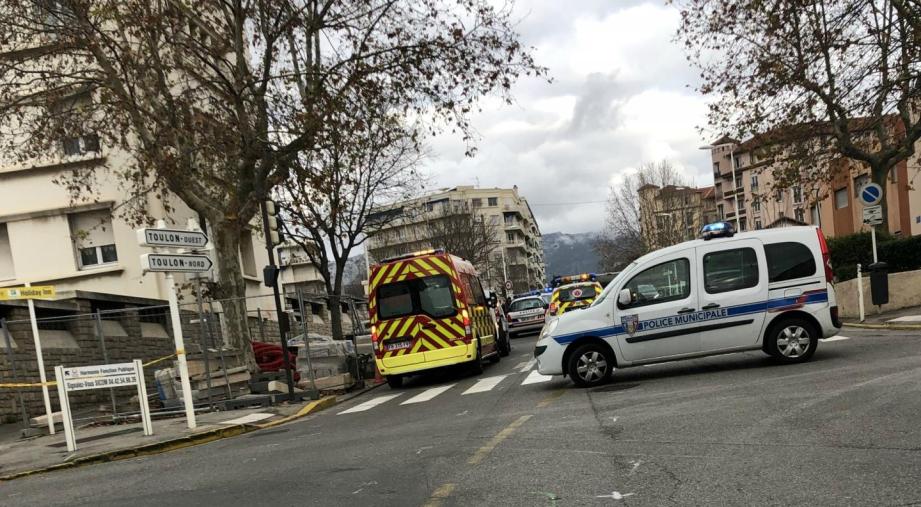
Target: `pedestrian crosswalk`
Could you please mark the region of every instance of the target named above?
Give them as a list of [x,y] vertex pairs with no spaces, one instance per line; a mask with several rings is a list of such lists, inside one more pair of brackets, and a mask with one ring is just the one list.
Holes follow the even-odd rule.
[[[476,379],[472,385],[465,383],[455,383],[431,387],[418,392],[407,393],[403,392],[381,395],[342,411],[336,415],[342,415],[368,411],[405,395],[412,395],[401,401],[398,405],[414,405],[428,402],[456,388],[460,389],[466,387],[460,394],[461,396],[474,395],[489,392],[502,385],[509,385],[508,380],[515,374],[505,374]],[[539,374],[536,369],[530,370],[534,363],[529,361],[529,369],[525,370],[520,365],[516,367],[514,373],[522,373],[529,372],[527,376],[519,381],[521,386],[547,382],[555,378],[559,379],[563,377],[556,377]]]

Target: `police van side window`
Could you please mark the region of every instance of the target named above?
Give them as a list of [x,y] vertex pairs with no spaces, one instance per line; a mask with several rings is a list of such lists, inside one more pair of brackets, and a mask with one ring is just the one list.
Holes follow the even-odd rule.
[[689,259],[682,258],[666,262],[649,268],[634,276],[624,287],[629,289],[633,298],[633,302],[625,306],[618,305],[621,309],[632,308],[679,300],[687,298],[690,293],[690,280]]
[[755,250],[751,248],[740,248],[708,253],[703,258],[704,285],[707,293],[714,294],[744,289],[757,286],[759,279],[759,272]]
[[769,273],[769,283],[778,282],[797,279],[816,275],[816,265],[813,253],[806,245],[796,242],[783,242],[764,245]]

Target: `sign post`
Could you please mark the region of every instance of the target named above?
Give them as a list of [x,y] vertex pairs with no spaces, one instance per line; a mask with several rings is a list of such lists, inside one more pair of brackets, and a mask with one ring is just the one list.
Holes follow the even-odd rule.
[[0,289],[0,300],[26,300],[29,312],[32,333],[36,352],[36,358],[42,390],[45,409],[50,434],[55,434],[55,429],[43,357],[34,303],[32,299],[44,299],[55,297],[55,286],[44,286],[32,287],[30,283],[26,282],[24,287]]
[[882,201],[883,191],[881,186],[875,183],[869,183],[862,188],[859,192],[859,200],[864,207],[863,214],[863,223],[871,227],[871,236],[873,259],[874,264],[878,262],[876,236],[876,225],[882,224],[882,206],[878,204]]
[[66,368],[62,366],[55,367],[55,374],[61,407],[62,419],[68,452],[76,452],[76,443],[72,413],[70,409],[68,393],[74,391],[132,386],[136,386],[138,395],[143,430],[144,436],[151,436],[153,432],[146,387],[143,370],[143,366],[140,360],[135,360],[129,363],[125,363],[98,365]]
[[[163,272],[168,290],[168,297],[175,348],[179,370],[181,387],[188,428],[193,429],[197,427],[183,336],[177,295],[172,272],[199,273],[209,271],[213,264],[208,255],[176,253],[151,253],[140,255],[142,269],[146,272]],[[203,248],[208,242],[207,236],[200,231],[187,231],[167,229],[163,220],[159,220],[156,229],[138,229],[137,234],[139,244],[143,246],[189,249]]]

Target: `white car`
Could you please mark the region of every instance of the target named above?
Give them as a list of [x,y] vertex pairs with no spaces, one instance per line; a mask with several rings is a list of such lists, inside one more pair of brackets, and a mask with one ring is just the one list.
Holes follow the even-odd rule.
[[541,375],[567,374],[579,386],[595,386],[608,380],[615,368],[732,352],[759,349],[785,363],[808,361],[816,350],[819,338],[834,336],[841,328],[827,245],[821,230],[815,227],[790,227],[735,234],[730,223],[721,222],[703,227],[703,238],[649,253],[630,264],[606,288],[589,308],[548,320],[534,349]]
[[547,305],[540,296],[526,296],[513,300],[508,309],[507,316],[509,337],[513,338],[519,334],[523,333],[532,332],[537,333],[544,325]]

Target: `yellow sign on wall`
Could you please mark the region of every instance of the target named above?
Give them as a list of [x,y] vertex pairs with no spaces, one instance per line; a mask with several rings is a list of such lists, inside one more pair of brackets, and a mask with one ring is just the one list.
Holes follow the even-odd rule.
[[36,299],[46,299],[55,297],[55,286],[33,286],[31,287],[22,287],[0,288],[0,301],[7,300]]

